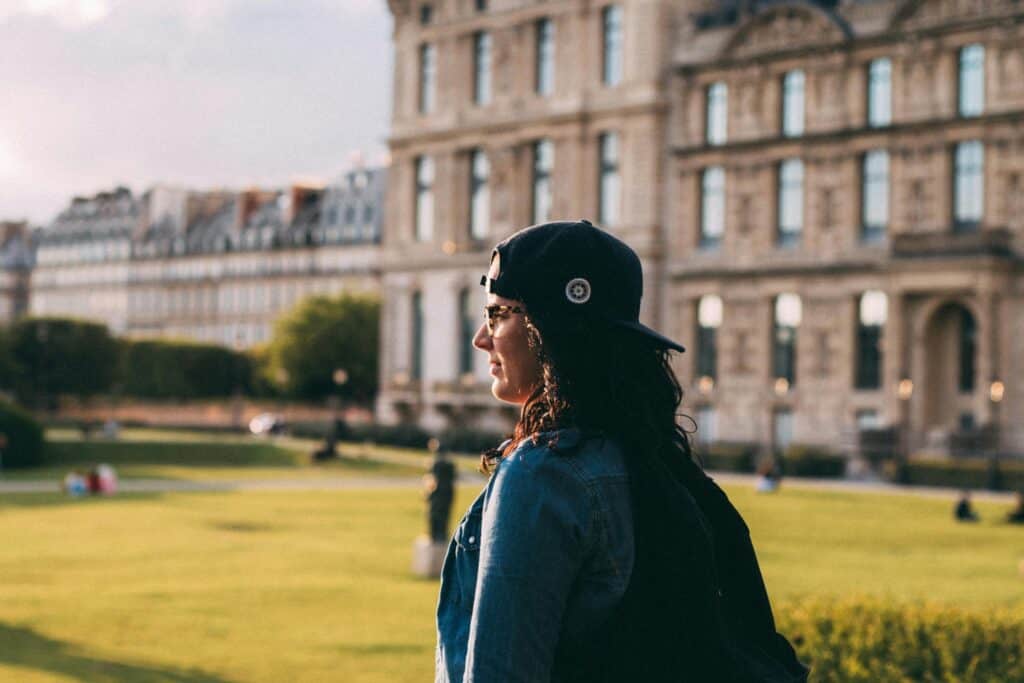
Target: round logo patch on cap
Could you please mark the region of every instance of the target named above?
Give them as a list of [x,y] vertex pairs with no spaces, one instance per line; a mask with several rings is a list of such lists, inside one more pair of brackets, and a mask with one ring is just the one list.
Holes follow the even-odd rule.
[[583,278],[574,278],[568,282],[565,289],[565,293],[568,300],[575,304],[583,304],[590,300],[591,294],[591,287],[589,282]]

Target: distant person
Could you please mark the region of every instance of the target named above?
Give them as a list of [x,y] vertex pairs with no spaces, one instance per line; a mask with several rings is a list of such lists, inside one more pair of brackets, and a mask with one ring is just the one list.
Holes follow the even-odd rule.
[[778,458],[774,456],[770,456],[764,460],[758,468],[755,486],[755,491],[765,493],[777,491],[781,483],[781,470],[778,463]]
[[1013,524],[1024,524],[1024,491],[1017,491],[1015,499],[1015,506],[1008,512],[1006,519],[1007,522]]
[[722,490],[695,464],[686,432],[677,417],[683,393],[668,351],[684,348],[639,322],[643,275],[638,255],[619,239],[585,221],[546,223],[521,230],[496,246],[482,283],[486,289],[485,318],[472,344],[488,356],[494,398],[518,407],[519,417],[510,439],[484,454],[481,465],[491,478],[456,530],[445,560],[437,612],[438,641],[435,683],[545,683],[647,683],[804,682],[808,674],[788,642],[778,633],[747,527]]
[[954,516],[957,521],[962,522],[977,522],[979,518],[972,505],[969,491],[963,490],[954,508]]
[[449,539],[449,526],[450,514],[454,496],[454,484],[456,477],[456,469],[453,463],[448,459],[446,449],[442,448],[436,438],[431,440],[431,449],[434,453],[434,459],[425,478],[426,497],[428,506],[428,527],[431,540],[435,543],[446,543]]

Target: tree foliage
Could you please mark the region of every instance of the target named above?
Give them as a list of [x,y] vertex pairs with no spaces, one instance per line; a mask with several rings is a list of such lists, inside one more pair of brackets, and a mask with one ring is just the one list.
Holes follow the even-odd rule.
[[[271,372],[289,395],[302,399],[314,400],[332,396],[363,403],[369,403],[377,392],[380,301],[369,297],[343,294],[334,297],[318,296],[308,298],[277,322],[269,350]],[[337,370],[345,371],[339,377]]]
[[124,342],[122,362],[123,391],[126,395],[147,398],[187,399],[225,397],[237,392],[248,392],[251,385],[252,363],[247,355],[222,346],[170,340],[138,340]]
[[119,356],[119,343],[102,324],[78,320],[55,318],[26,318],[15,323],[9,330],[7,342],[11,367],[9,381],[15,393],[24,405],[36,407],[52,407],[58,395],[69,395],[85,398],[108,391],[115,382]]

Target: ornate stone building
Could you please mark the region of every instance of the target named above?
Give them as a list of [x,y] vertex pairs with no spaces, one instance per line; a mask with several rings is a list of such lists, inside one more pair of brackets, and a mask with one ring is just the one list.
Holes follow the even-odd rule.
[[478,284],[494,242],[518,228],[554,217],[590,217],[628,240],[645,261],[648,278],[645,317],[654,321],[659,310],[659,255],[663,234],[660,205],[668,98],[666,84],[670,10],[666,2],[635,0],[614,4],[572,1],[538,3],[515,0],[422,2],[390,0],[395,22],[395,65],[388,217],[385,227],[382,386],[377,412],[384,421],[410,420],[435,429],[454,422],[482,427],[508,423],[494,408],[485,361],[469,343],[482,315],[484,296]]
[[1012,0],[895,0],[795,2],[723,2],[668,0],[501,2],[391,0],[395,23],[395,96],[391,143],[393,162],[384,239],[385,339],[380,416],[430,425],[495,422],[485,369],[466,346],[484,296],[476,284],[494,240],[542,218],[591,217],[632,244],[646,262],[645,317],[689,347],[677,360],[701,441],[749,441],[782,448],[790,443],[851,444],[860,428],[892,426],[911,434],[913,449],[945,450],[966,433],[985,432],[1005,450],[1024,451],[1024,344],[1024,278],[1021,274],[1024,204],[1024,6]]
[[1024,275],[1020,264],[1024,239],[1024,6],[1017,2],[881,1],[869,2],[768,4],[745,13],[725,8],[705,14],[675,39],[669,134],[666,226],[670,256],[666,271],[666,321],[692,352],[680,360],[702,439],[790,443],[849,443],[861,427],[892,425],[905,430],[914,450],[946,451],[968,434],[988,433],[989,446],[1024,452]]
[[67,315],[103,321],[116,333],[139,337],[169,337],[191,339],[243,348],[269,340],[275,319],[307,295],[346,292],[379,293],[379,245],[387,174],[385,169],[354,169],[328,187],[293,186],[287,191],[194,191],[158,186],[136,198],[126,189],[77,200],[42,234],[32,289],[32,313],[39,315]]
[[34,258],[33,239],[27,222],[2,221],[0,225],[0,322],[10,323],[23,315],[27,312],[29,285]]

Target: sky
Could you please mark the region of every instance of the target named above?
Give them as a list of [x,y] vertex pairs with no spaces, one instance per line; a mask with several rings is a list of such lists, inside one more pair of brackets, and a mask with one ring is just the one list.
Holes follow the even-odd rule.
[[385,161],[392,73],[391,20],[385,0],[0,0],[0,220],[26,220],[45,226],[76,195],[88,195],[123,184],[139,192],[158,182],[193,188],[265,186],[278,188],[294,180],[331,180],[362,158],[367,164]]

